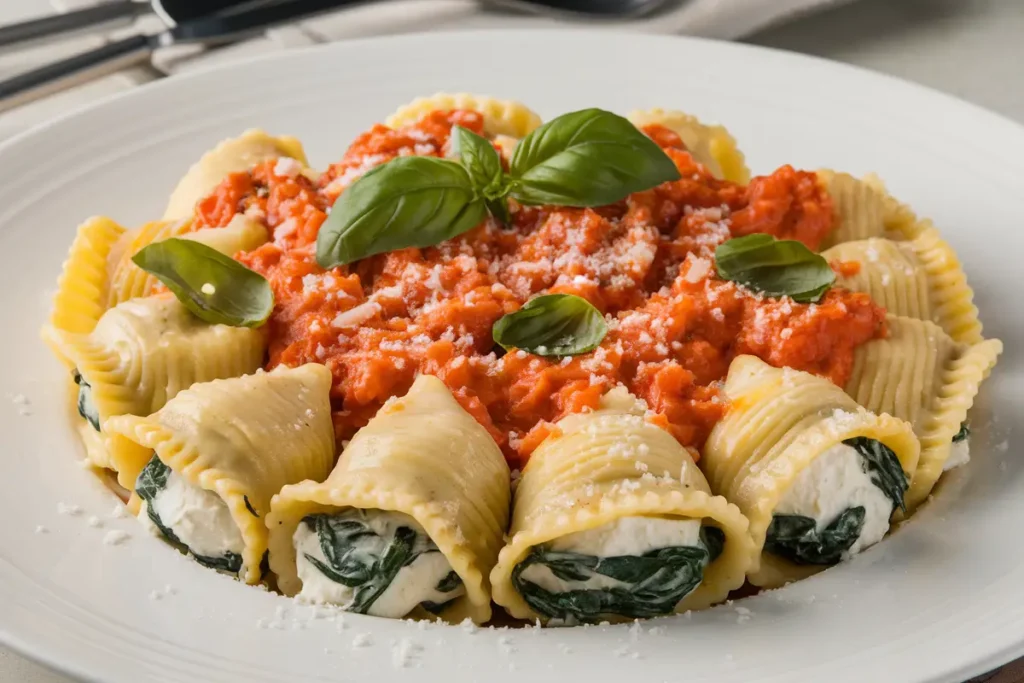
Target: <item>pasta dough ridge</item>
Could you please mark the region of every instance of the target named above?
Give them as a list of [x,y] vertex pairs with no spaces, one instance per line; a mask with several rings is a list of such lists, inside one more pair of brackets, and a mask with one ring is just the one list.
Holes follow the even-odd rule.
[[746,165],[744,156],[738,147],[735,139],[724,126],[702,124],[696,117],[680,111],[656,108],[648,110],[635,110],[626,117],[638,128],[655,124],[663,126],[678,134],[695,160],[705,166],[715,177],[746,185],[750,180],[750,172]]
[[489,137],[502,136],[521,138],[540,126],[542,122],[540,117],[526,106],[516,101],[499,99],[465,93],[438,93],[430,96],[417,98],[407,104],[400,106],[385,122],[390,128],[396,128],[416,122],[430,111],[460,109],[480,112],[484,118],[484,131]]

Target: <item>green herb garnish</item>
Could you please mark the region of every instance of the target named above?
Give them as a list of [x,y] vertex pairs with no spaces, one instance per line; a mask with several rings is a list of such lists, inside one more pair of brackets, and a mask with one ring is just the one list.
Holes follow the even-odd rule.
[[266,321],[274,308],[274,297],[270,284],[265,278],[232,259],[197,241],[171,238],[148,245],[133,256],[132,261],[145,271],[155,276],[168,287],[188,310],[205,322],[241,327],[257,327]]
[[[571,552],[554,551],[536,547],[513,569],[512,584],[531,608],[545,617],[583,623],[599,621],[609,616],[643,618],[671,614],[678,603],[702,582],[705,568],[719,556],[724,544],[724,533],[716,527],[704,526],[700,533],[701,545],[660,548],[635,556],[600,557]],[[566,582],[585,582],[591,579],[605,577],[621,583],[613,587],[572,589],[560,592],[552,592],[522,577],[524,571],[533,564],[545,565],[556,577]]]
[[732,239],[718,246],[715,253],[716,269],[719,277],[735,282],[771,297],[789,296],[798,302],[807,303],[818,302],[836,280],[835,274],[824,257],[814,253],[802,243],[794,240],[778,240],[767,234],[754,234]]
[[506,349],[516,348],[541,356],[571,356],[589,352],[597,347],[608,332],[608,327],[601,313],[585,299],[579,296],[563,294],[551,294],[537,297],[529,301],[520,309],[497,320],[492,327],[493,340]]
[[472,229],[490,213],[501,222],[508,222],[506,201],[509,196],[522,204],[555,204],[567,206],[598,206],[616,202],[631,194],[680,177],[674,163],[658,146],[624,118],[600,109],[589,109],[560,116],[530,133],[518,144],[507,174],[502,170],[500,157],[488,141],[456,125],[452,132],[452,155],[457,161],[425,157],[399,157],[377,167],[362,176],[338,198],[317,237],[317,262],[323,269],[343,265],[371,255],[404,248],[432,246]]

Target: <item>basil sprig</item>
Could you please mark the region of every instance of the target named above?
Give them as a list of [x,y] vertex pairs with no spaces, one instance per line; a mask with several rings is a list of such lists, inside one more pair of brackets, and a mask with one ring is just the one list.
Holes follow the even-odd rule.
[[819,301],[835,281],[836,276],[825,258],[813,252],[802,243],[794,240],[778,240],[768,234],[754,234],[732,239],[718,246],[715,253],[716,269],[720,278],[736,282],[771,297],[789,296],[798,302],[810,303]]
[[500,155],[487,140],[457,125],[451,131],[451,160],[428,157],[400,157],[378,166],[358,179],[339,197],[319,232],[317,243],[317,263],[324,268],[344,265],[367,256],[408,247],[429,247],[464,233],[482,221],[489,211],[499,221],[508,222],[507,198],[511,197],[523,205],[548,204],[584,207],[611,204],[631,194],[680,177],[672,160],[651,140],[625,119],[601,109],[590,109],[559,116],[526,136],[517,146],[507,174],[502,168]]
[[563,115],[541,126],[525,137],[517,146],[510,163],[510,196],[524,204],[548,204],[585,207],[612,204],[632,194],[681,177],[674,163],[655,142],[641,132],[626,119],[601,109],[591,108]]
[[155,276],[168,287],[188,310],[205,322],[241,327],[257,327],[266,321],[274,308],[274,296],[269,282],[262,276],[227,256],[199,242],[175,238],[149,244],[133,256],[132,261],[145,271]]
[[565,294],[551,294],[537,297],[529,301],[518,311],[505,315],[493,324],[492,332],[493,340],[507,350],[514,348],[542,356],[570,356],[586,353],[596,348],[608,332],[608,327],[601,313],[583,297]]

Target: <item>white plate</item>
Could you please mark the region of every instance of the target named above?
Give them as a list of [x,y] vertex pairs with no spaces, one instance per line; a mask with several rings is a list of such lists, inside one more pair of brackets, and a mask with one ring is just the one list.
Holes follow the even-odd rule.
[[[0,468],[0,640],[53,667],[103,683],[265,681],[445,680],[454,682],[544,680],[739,682],[760,681],[957,682],[1024,654],[1024,545],[1016,539],[1024,523],[1024,463],[1013,458],[1019,438],[1009,432],[1024,406],[1020,343],[1024,336],[1019,283],[1024,251],[1024,129],[972,106],[912,85],[833,63],[746,46],[638,35],[561,31],[442,34],[366,40],[301,51],[164,81],[44,126],[0,148],[0,286],[5,322],[0,341],[0,373],[6,398],[0,406],[4,445]],[[312,610],[220,577],[141,534],[132,520],[108,518],[117,501],[91,474],[79,468],[63,397],[63,372],[37,339],[59,268],[79,220],[103,212],[129,225],[158,216],[175,180],[201,151],[251,125],[302,137],[317,167],[339,157],[352,137],[412,97],[441,90],[476,92],[520,99],[546,117],[591,105],[619,111],[656,106],[681,108],[730,127],[757,173],[785,164],[881,173],[894,193],[937,222],[966,264],[989,335],[1003,338],[1008,349],[975,410],[974,458],[908,526],[855,560],[797,585],[741,602],[751,615],[742,619],[736,605],[641,626],[504,632],[429,626],[350,615],[340,624],[313,617]],[[132,534],[122,545],[103,545],[103,537],[115,528]],[[81,516],[58,515],[60,501],[84,508]],[[31,400],[27,411],[11,399],[19,393]],[[97,514],[104,526],[90,527],[88,516]]]

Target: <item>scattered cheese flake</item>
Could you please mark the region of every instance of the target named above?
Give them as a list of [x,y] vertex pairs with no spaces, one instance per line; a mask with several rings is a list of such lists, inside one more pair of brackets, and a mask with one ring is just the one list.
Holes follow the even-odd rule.
[[370,635],[364,633],[360,633],[355,635],[352,642],[352,648],[361,648],[370,646],[372,642]]
[[35,533],[38,534],[44,534],[49,533],[49,532],[48,528],[42,525],[37,525],[35,528]]
[[210,296],[215,294],[216,290],[215,286],[211,283],[206,282],[202,285],[200,289],[203,294]]
[[99,528],[103,526],[103,522],[99,517],[95,516],[91,516],[87,519],[87,523],[90,527]]
[[67,504],[63,502],[59,502],[57,505],[57,510],[58,514],[69,516],[78,516],[82,514],[82,509],[80,506],[72,504]]
[[273,171],[275,175],[292,178],[296,177],[302,172],[302,164],[293,158],[287,157],[280,157],[276,163]]
[[112,530],[107,532],[103,539],[103,545],[119,545],[131,537],[128,533],[122,530]]

